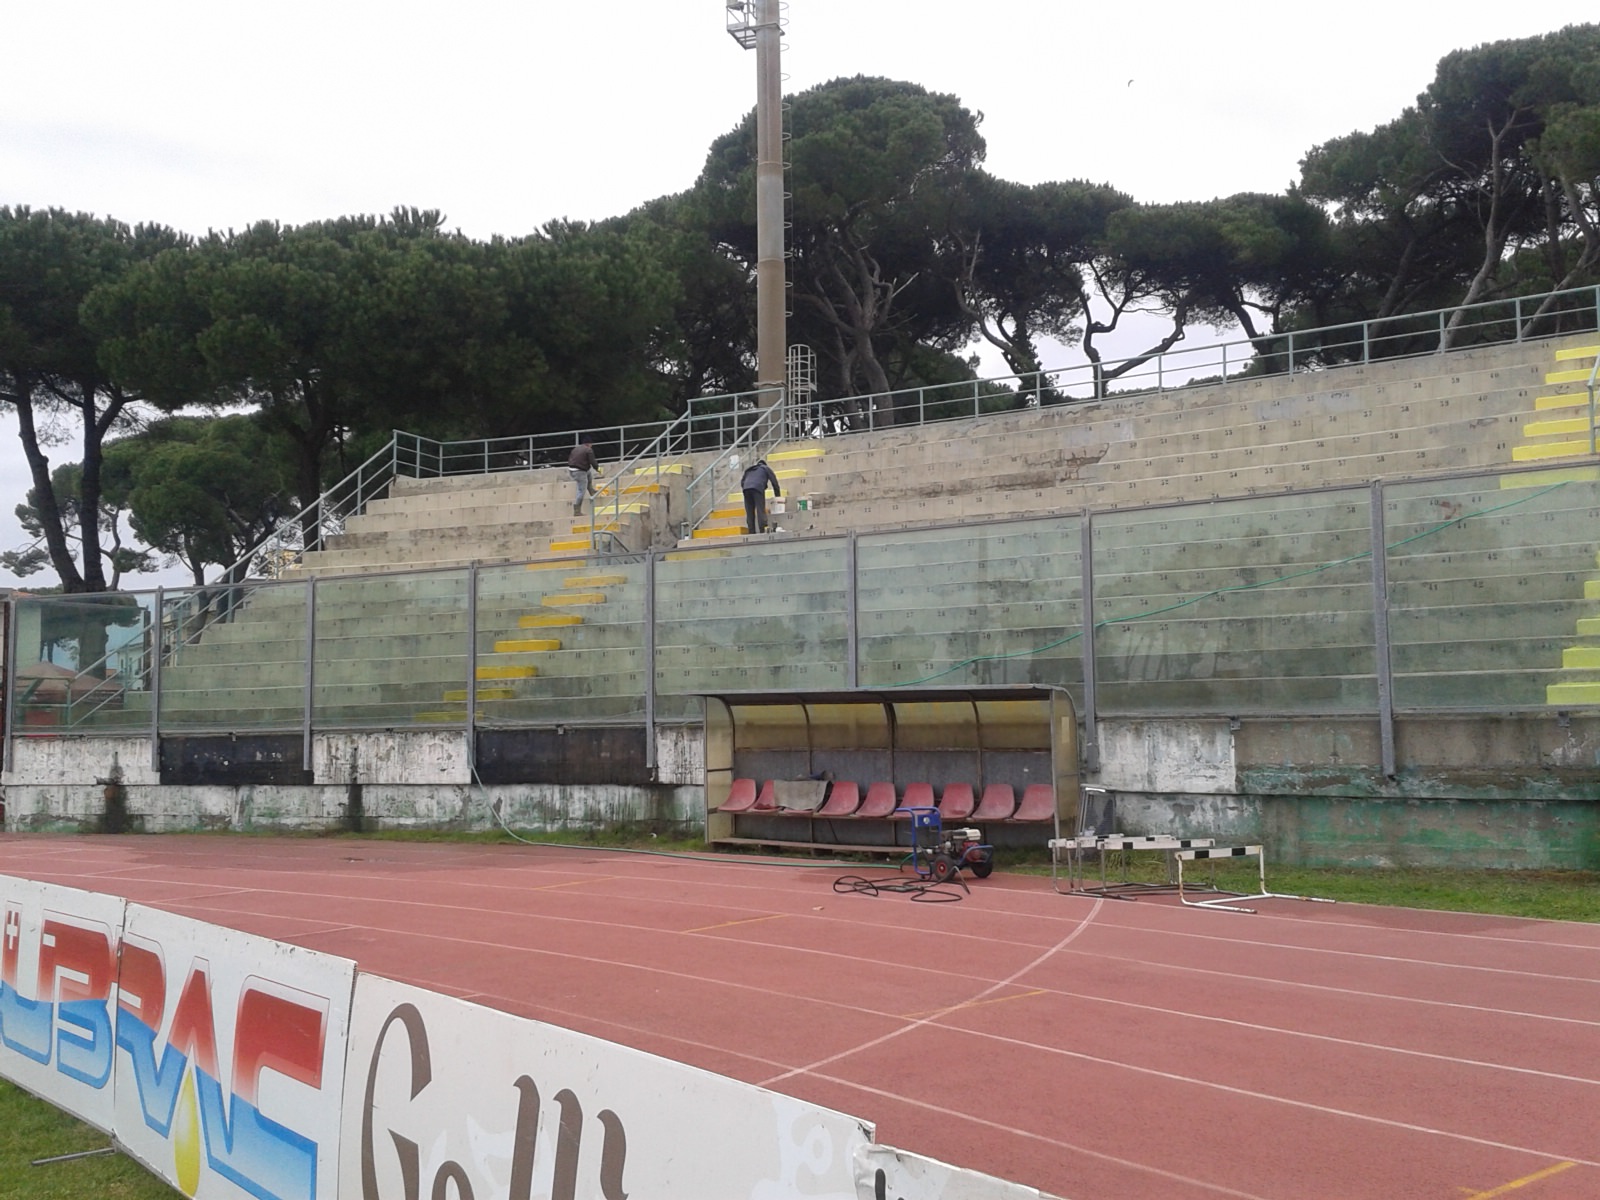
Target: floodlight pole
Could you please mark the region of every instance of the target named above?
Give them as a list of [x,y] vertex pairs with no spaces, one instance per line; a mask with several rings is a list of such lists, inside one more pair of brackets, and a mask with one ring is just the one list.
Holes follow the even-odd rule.
[[743,48],[756,50],[757,80],[756,129],[757,313],[757,383],[763,408],[780,401],[786,373],[786,312],[784,248],[784,159],[782,97],[780,0],[725,0],[728,31]]

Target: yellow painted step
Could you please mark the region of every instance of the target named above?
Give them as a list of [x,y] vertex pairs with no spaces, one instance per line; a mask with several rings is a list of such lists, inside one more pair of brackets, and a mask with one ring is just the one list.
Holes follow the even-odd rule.
[[1577,467],[1564,470],[1529,472],[1517,475],[1501,476],[1500,484],[1501,490],[1509,490],[1551,486],[1558,483],[1577,482],[1600,482],[1600,467]]
[[518,618],[518,627],[524,629],[547,628],[579,625],[583,623],[583,619],[579,614],[561,613],[524,614]]
[[[479,681],[492,680],[501,680],[534,678],[537,674],[537,669],[532,666],[479,666],[474,673]],[[501,643],[496,643],[496,652],[500,652]],[[559,647],[559,642],[553,644]]]
[[1600,670],[1600,646],[1579,646],[1566,648],[1563,652],[1562,668],[1569,670]]
[[[560,650],[561,641],[553,639],[503,639],[494,642],[494,653],[501,654],[532,653]],[[531,676],[534,672],[534,667],[525,668]]]
[[552,607],[585,606],[603,604],[607,602],[607,595],[603,592],[574,592],[572,593],[561,593],[544,597],[541,602],[544,606]]
[[1586,390],[1577,392],[1554,394],[1537,397],[1535,401],[1535,411],[1544,411],[1582,406],[1588,408],[1588,396]]
[[1551,684],[1547,688],[1547,704],[1557,706],[1600,705],[1600,681]]
[[629,577],[624,574],[601,574],[572,576],[563,580],[563,588],[588,589],[619,585],[623,585],[629,582]]
[[1588,440],[1556,442],[1513,447],[1512,462],[1527,462],[1589,454],[1590,449]]
[[[415,719],[420,722],[464,722],[466,718],[465,707],[454,710],[424,711],[415,714]],[[476,710],[474,720],[481,720],[484,714],[481,710]]]
[[743,525],[738,526],[716,527],[705,527],[694,530],[693,538],[697,540],[738,536],[744,536],[744,530]]
[[738,507],[730,506],[717,508],[708,514],[708,519],[743,519],[745,512],[742,503]]
[[[476,692],[476,698],[481,701],[514,699],[517,694],[514,688],[478,688]],[[445,703],[465,703],[467,696],[466,689],[452,689],[444,692],[442,698]]]
[[553,551],[587,550],[591,548],[589,538],[569,539],[552,540],[548,547]]
[[648,502],[640,501],[631,501],[627,502],[611,503],[610,502],[599,504],[594,511],[595,517],[603,519],[608,519],[616,515],[634,515],[647,512],[649,508]]
[[1569,434],[1587,434],[1591,427],[1591,422],[1586,413],[1582,417],[1532,422],[1525,426],[1523,431],[1525,437],[1533,438]]
[[824,449],[818,446],[776,451],[767,455],[768,462],[810,460],[821,459],[824,455]]
[[1595,637],[1600,637],[1600,617],[1592,617],[1588,618],[1580,618],[1575,626],[1578,636]]
[[577,536],[587,535],[593,532],[621,533],[625,531],[625,526],[618,522],[603,520],[592,524],[585,522],[575,523],[570,527],[568,532],[572,535]]
[[1568,361],[1595,357],[1600,356],[1600,345],[1572,347],[1557,351],[1553,357],[1558,361]]
[[1551,372],[1546,374],[1543,381],[1547,384],[1574,383],[1587,382],[1591,373],[1589,369],[1579,369]]
[[656,482],[641,482],[627,485],[623,489],[623,495],[646,495],[659,494],[662,490],[662,485]]
[[1586,581],[1584,587],[1584,598],[1587,600],[1600,600],[1600,579],[1592,579]]

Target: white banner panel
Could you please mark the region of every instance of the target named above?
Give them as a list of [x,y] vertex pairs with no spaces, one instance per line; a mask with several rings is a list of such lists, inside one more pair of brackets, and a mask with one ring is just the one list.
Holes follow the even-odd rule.
[[127,902],[120,898],[0,875],[0,1074],[71,1114],[109,1132],[114,1123],[112,998],[117,967],[117,949]]
[[651,1200],[856,1200],[855,1153],[870,1143],[871,1129],[855,1118],[633,1049],[365,974],[358,978],[350,1031],[340,1176],[343,1200],[557,1200],[647,1198]]
[[868,1146],[858,1152],[856,1174],[859,1200],[1042,1200],[1042,1194],[1035,1189],[977,1172],[961,1169],[933,1159],[884,1146]]
[[269,1200],[333,1200],[337,1195],[338,1131],[355,963],[341,958],[129,904],[122,947],[116,1032],[116,1137],[135,1157],[191,1197]]

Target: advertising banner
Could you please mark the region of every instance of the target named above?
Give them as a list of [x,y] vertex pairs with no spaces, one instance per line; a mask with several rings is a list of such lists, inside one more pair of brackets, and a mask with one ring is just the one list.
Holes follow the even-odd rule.
[[130,1153],[190,1197],[313,1200],[337,1196],[338,1133],[350,1006],[355,974],[354,962],[136,905],[128,905],[122,949],[116,1030],[115,1135]]
[[117,951],[126,905],[124,899],[0,875],[0,1074],[84,1121],[110,1132],[114,1121],[112,1075],[114,1050],[112,1000],[117,968]]
[[933,1159],[885,1146],[869,1146],[859,1152],[857,1158],[857,1183],[860,1200],[1046,1200],[1036,1189],[977,1172],[962,1169]]
[[652,1200],[856,1200],[855,1153],[870,1144],[871,1129],[855,1118],[640,1051],[365,974],[357,982],[351,1025],[341,1145],[340,1195],[351,1200],[574,1200],[578,1196],[615,1200],[648,1196]]

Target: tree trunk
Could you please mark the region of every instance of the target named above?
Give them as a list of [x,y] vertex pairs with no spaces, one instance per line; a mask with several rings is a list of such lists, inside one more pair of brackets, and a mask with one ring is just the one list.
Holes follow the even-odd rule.
[[14,399],[19,422],[19,434],[30,471],[33,489],[39,500],[38,511],[48,554],[60,581],[64,593],[76,593],[88,590],[76,563],[66,537],[59,506],[52,485],[49,459],[40,446],[32,401],[33,383],[26,378],[16,377],[17,392]]

